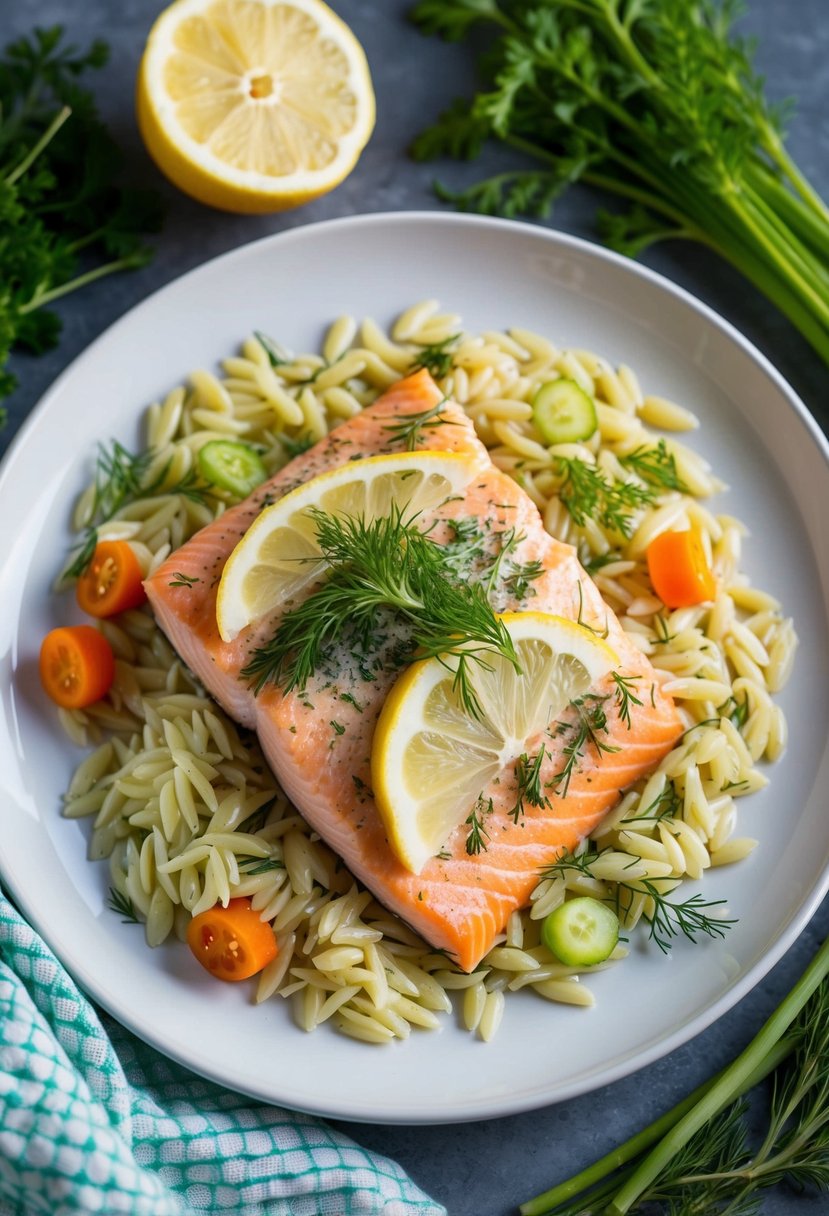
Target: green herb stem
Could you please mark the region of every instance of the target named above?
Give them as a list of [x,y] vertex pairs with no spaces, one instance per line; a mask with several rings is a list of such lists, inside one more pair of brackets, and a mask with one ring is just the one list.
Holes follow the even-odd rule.
[[827,939],[795,986],[773,1013],[746,1049],[714,1081],[706,1093],[674,1126],[617,1192],[607,1209],[607,1216],[623,1216],[659,1176],[688,1140],[737,1096],[745,1091],[751,1079],[780,1041],[806,1003],[829,973],[829,939]]
[[14,170],[8,173],[5,178],[6,185],[13,185],[27,172],[70,116],[72,112],[70,106],[64,106],[54,117],[44,133]]
[[[519,1211],[524,1216],[546,1216],[559,1206],[603,1182],[610,1174],[617,1174],[608,1185],[605,1197],[609,1197],[618,1190],[621,1178],[616,1172],[636,1159],[660,1140],[691,1112],[721,1079],[728,1069],[723,1069],[695,1089],[684,1099],[645,1128],[575,1175],[540,1195],[520,1205]],[[790,1056],[794,1048],[795,1038],[789,1034],[779,1040],[733,1093],[730,1100],[736,1100],[762,1081]],[[591,1196],[591,1203],[595,1203],[595,1197]]]
[[829,256],[829,223],[821,219],[781,182],[762,165],[750,166],[746,173],[746,180],[757,192],[765,198],[775,214],[785,221],[793,232],[815,253],[825,257]]
[[36,293],[29,301],[18,309],[20,314],[25,315],[101,278],[123,270],[134,269],[145,261],[144,254],[132,254],[115,261],[101,265],[81,274],[66,282],[48,290]]
[[789,154],[777,132],[764,119],[763,123],[764,147],[774,162],[788,179],[800,197],[815,216],[829,227],[829,208],[807,180]]

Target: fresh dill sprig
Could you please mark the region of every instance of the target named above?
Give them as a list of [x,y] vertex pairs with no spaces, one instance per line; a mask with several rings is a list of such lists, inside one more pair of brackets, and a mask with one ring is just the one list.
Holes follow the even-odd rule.
[[92,515],[99,523],[111,519],[122,506],[155,491],[164,480],[165,470],[158,475],[146,486],[144,479],[154,457],[154,451],[150,449],[133,455],[118,440],[112,440],[110,451],[100,445],[97,461]]
[[367,640],[375,633],[381,609],[391,609],[412,628],[411,656],[417,647],[419,657],[438,657],[454,674],[453,687],[464,710],[472,716],[481,715],[470,674],[470,664],[487,665],[493,655],[503,656],[518,669],[518,660],[507,628],[492,610],[481,584],[451,582],[441,547],[424,534],[396,507],[389,515],[369,521],[313,511],[321,559],[330,569],[329,577],[304,602],[284,615],[273,638],[253,653],[242,674],[258,692],[270,681],[286,690],[303,690],[329,650],[349,632]]
[[302,435],[295,438],[281,433],[278,437],[280,443],[288,456],[292,459],[308,451],[314,444],[313,438],[309,435]]
[[401,442],[409,452],[416,450],[422,438],[423,430],[451,424],[451,420],[443,416],[443,411],[449,399],[444,398],[432,407],[422,411],[406,414],[384,426],[383,430],[389,432],[395,442]]
[[655,615],[653,619],[653,626],[657,636],[654,640],[656,644],[668,644],[675,639],[676,635],[671,633],[666,619],[661,613]]
[[96,527],[89,527],[86,531],[82,542],[76,547],[78,551],[76,556],[66,567],[63,572],[62,582],[78,579],[85,573],[93,558],[98,541],[98,533]]
[[[651,915],[644,915],[642,919],[648,927],[648,935],[664,954],[669,952],[675,938],[681,935],[694,943],[702,936],[723,938],[735,919],[710,914],[712,910],[724,906],[725,900],[706,901],[699,893],[684,900],[674,900],[651,879],[614,880],[614,890],[605,899],[622,918],[635,896],[644,893],[652,899],[654,907]],[[542,879],[565,878],[572,873],[591,878],[595,877],[592,864],[603,854],[601,850],[590,849],[581,854],[565,853],[552,864],[539,872]],[[631,857],[631,869],[638,859]]]
[[487,814],[491,814],[493,810],[493,802],[491,798],[485,804],[481,794],[465,822],[470,827],[465,846],[467,854],[471,856],[479,854],[487,849],[486,841],[491,838],[484,825],[483,817]]
[[289,353],[271,338],[257,329],[253,334],[267,355],[271,367],[276,368],[292,361]]
[[169,487],[164,484],[169,468],[169,462],[163,469],[159,479],[152,487],[147,487],[137,497],[148,497],[157,492],[166,495],[181,495],[197,505],[209,506],[209,499],[214,497],[214,488],[211,482],[202,480],[195,469],[191,469],[176,483]]
[[500,579],[502,566],[505,560],[510,556],[517,546],[524,538],[525,534],[518,532],[514,525],[497,534],[497,538],[500,542],[498,551],[491,566],[487,580],[487,594],[491,595]]
[[597,636],[606,639],[609,635],[609,624],[607,616],[605,618],[605,624],[602,630],[590,624],[584,617],[584,592],[580,578],[576,583],[578,599],[578,609],[576,623]]
[[641,445],[626,455],[619,457],[620,464],[634,472],[651,486],[688,493],[688,488],[677,473],[675,457],[668,451],[665,439],[660,439],[655,447]]
[[608,529],[628,538],[632,533],[633,525],[632,513],[645,506],[652,505],[656,497],[654,489],[634,481],[610,480],[595,466],[577,457],[557,456],[556,463],[564,479],[558,493],[560,500],[577,526],[582,526],[591,518]]
[[742,729],[746,722],[749,712],[749,705],[747,695],[739,699],[733,695],[717,709],[719,717],[727,717],[738,730]]
[[513,822],[517,824],[525,812],[525,806],[547,807],[551,805],[549,798],[543,792],[541,781],[541,770],[546,754],[546,745],[542,745],[536,756],[530,759],[527,753],[522,753],[515,763],[514,769],[517,791],[515,804],[510,812]]
[[121,917],[122,923],[132,923],[139,924],[141,922],[133,902],[130,898],[114,888],[110,887],[107,906]]
[[582,562],[583,567],[588,574],[593,575],[597,573],[606,566],[616,561],[621,560],[621,554],[612,550],[604,554],[595,555]]
[[503,580],[503,587],[518,600],[522,600],[530,596],[535,596],[538,592],[530,585],[544,573],[544,567],[541,559],[534,559],[524,563],[517,563],[512,565],[508,573]]
[[191,587],[201,581],[199,577],[193,576],[189,576],[183,572],[175,571],[173,580],[168,583],[168,587]]
[[252,856],[245,858],[239,860],[239,871],[246,876],[256,876],[276,870],[285,870],[285,865],[283,861],[275,857],[269,857],[261,858]]
[[588,746],[592,745],[598,754],[618,752],[621,748],[610,744],[601,736],[609,731],[605,706],[609,696],[588,693],[571,701],[570,705],[575,710],[576,722],[564,726],[569,732],[568,741],[562,749],[563,761],[562,767],[546,785],[562,797],[566,797],[571,780]]
[[212,493],[211,486],[201,480],[195,469],[191,469],[174,485],[165,487],[170,468],[169,460],[149,482],[145,479],[155,457],[154,448],[133,454],[117,440],[113,440],[109,449],[100,445],[96,465],[94,491],[90,520],[76,555],[63,571],[62,582],[80,578],[91,562],[98,539],[98,527],[112,518],[122,509],[133,502],[158,494],[181,495],[198,505],[207,505]]
[[617,671],[611,672],[611,677],[615,685],[614,699],[618,710],[620,719],[626,724],[628,730],[631,730],[631,705],[642,707],[643,703],[635,694],[633,690],[634,685],[641,677],[637,675],[626,677]]
[[660,792],[641,813],[635,812],[629,817],[620,822],[624,825],[633,825],[648,822],[658,823],[665,819],[674,817],[682,806],[682,800],[676,788],[672,782],[667,782]]
[[502,589],[518,599],[524,599],[531,590],[530,584],[544,573],[544,567],[541,559],[534,559],[525,563],[515,562],[513,555],[518,546],[526,539],[526,533],[518,531],[515,524],[494,535],[500,540],[500,547],[492,565],[488,578],[488,592],[491,596],[499,582]]
[[238,826],[239,830],[252,834],[256,833],[264,827],[276,802],[275,798],[255,810],[243,821]]
[[663,953],[669,953],[675,937],[683,934],[690,942],[696,942],[700,935],[723,938],[729,926],[737,922],[731,918],[712,916],[710,910],[725,906],[726,900],[707,901],[698,893],[682,901],[674,901],[650,879],[640,879],[633,883],[618,882],[616,897],[618,911],[623,912],[636,892],[643,892],[652,898],[654,906],[652,914],[642,916],[649,929],[649,937]]
[[460,341],[461,333],[456,333],[439,342],[424,345],[414,358],[408,371],[413,372],[420,369],[426,369],[434,379],[439,379],[447,375],[451,369],[453,360],[453,348]]

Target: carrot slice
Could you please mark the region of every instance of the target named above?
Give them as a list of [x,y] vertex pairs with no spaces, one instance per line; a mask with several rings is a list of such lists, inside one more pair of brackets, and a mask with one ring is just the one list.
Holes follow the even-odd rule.
[[60,707],[72,709],[83,708],[102,698],[110,688],[115,674],[114,656],[111,646],[98,630],[88,625],[58,627],[46,635],[41,646],[39,661],[40,678],[45,691]]
[[192,918],[187,931],[187,941],[195,957],[213,976],[226,981],[239,981],[250,977],[262,969],[277,956],[276,940],[269,924],[262,922],[257,911],[252,909],[250,899],[240,897],[229,901],[227,907],[218,905]]
[[137,607],[146,600],[142,570],[134,551],[126,540],[100,541],[96,546],[89,565],[76,584],[76,595],[78,603],[82,610],[97,618],[106,618],[121,612]]
[[716,592],[715,579],[709,566],[699,534],[695,528],[683,531],[671,531],[660,534],[648,545],[647,558],[649,574],[655,592],[667,607],[674,608],[691,606],[713,599]]

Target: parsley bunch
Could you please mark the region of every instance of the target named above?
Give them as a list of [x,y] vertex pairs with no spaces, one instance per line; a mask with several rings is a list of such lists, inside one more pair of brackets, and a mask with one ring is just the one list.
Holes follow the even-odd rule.
[[0,400],[12,391],[17,381],[5,368],[12,349],[18,347],[38,355],[57,343],[61,321],[46,306],[64,295],[106,274],[143,265],[151,255],[141,236],[160,227],[161,212],[157,195],[146,191],[126,190],[115,183],[123,162],[120,151],[97,116],[92,95],[77,83],[86,71],[102,67],[109,53],[106,44],[97,40],[84,52],[64,43],[62,30],[55,26],[9,44],[0,58]]
[[490,137],[530,156],[538,165],[499,174],[457,194],[439,185],[438,194],[464,210],[511,216],[548,214],[555,199],[573,182],[581,179],[628,201],[627,212],[599,215],[600,232],[610,246],[634,257],[655,241],[675,237],[701,242],[732,262],[789,317],[824,360],[829,363],[829,210],[789,156],[782,135],[784,111],[769,104],[753,68],[749,44],[733,34],[732,23],[739,10],[734,0],[418,0],[411,15],[424,32],[460,40],[480,23],[494,31],[493,44],[485,61],[485,86],[470,102],[460,100],[414,143],[413,155],[422,160],[445,156],[472,160]]

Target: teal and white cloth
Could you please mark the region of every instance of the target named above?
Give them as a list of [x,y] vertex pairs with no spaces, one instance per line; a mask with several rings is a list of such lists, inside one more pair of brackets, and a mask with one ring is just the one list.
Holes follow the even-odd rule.
[[0,892],[0,1216],[67,1216],[71,1213],[137,1216],[189,1216],[196,1213],[227,1213],[244,1216],[445,1216],[445,1209],[427,1197],[394,1161],[367,1151],[313,1117],[261,1105],[201,1079],[158,1054],[90,1004],[42,940]]

